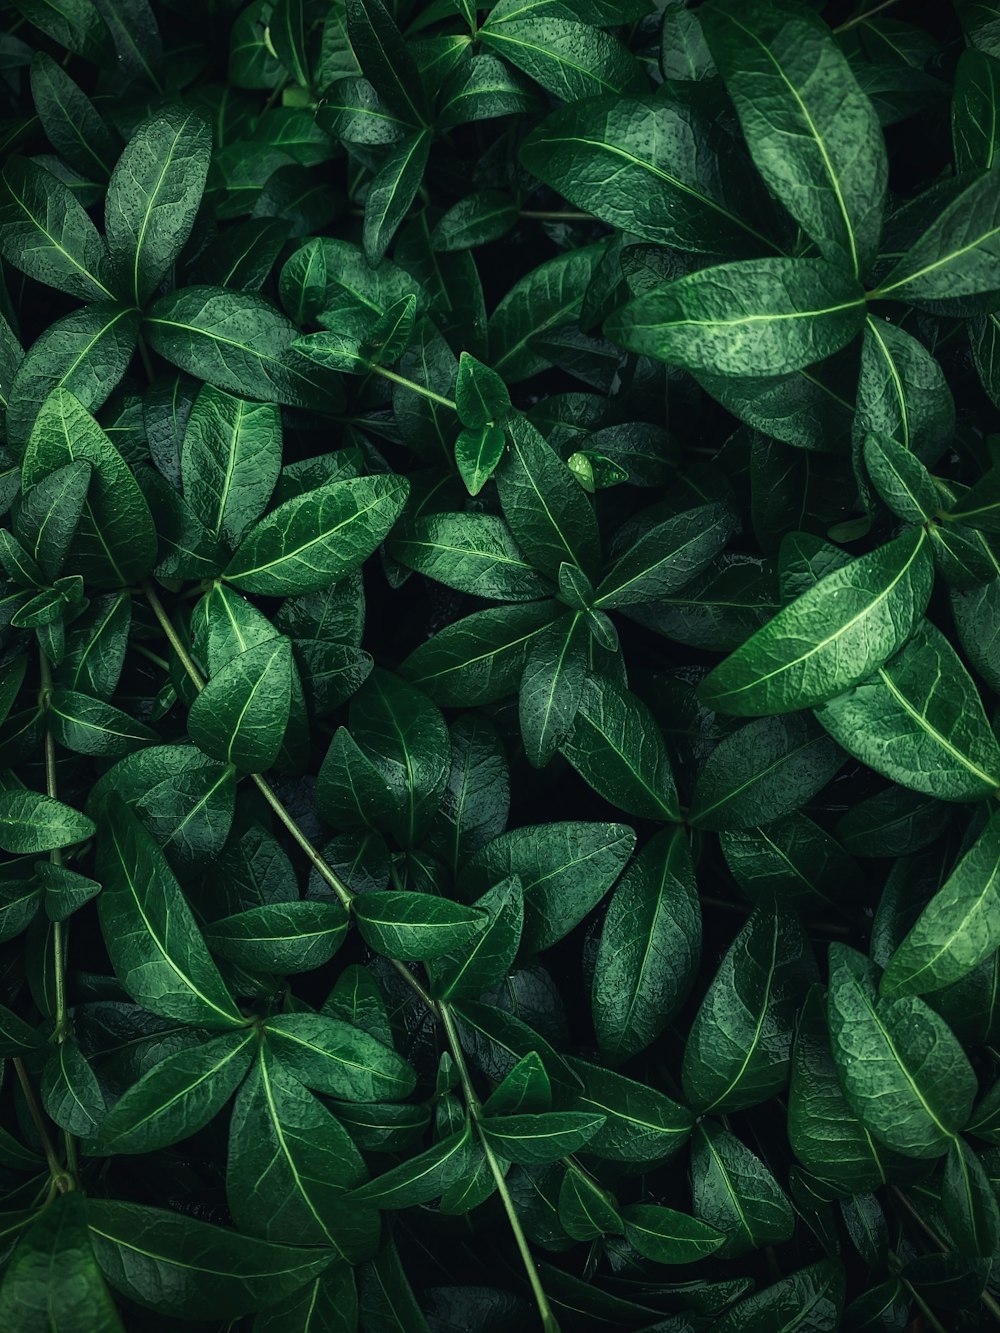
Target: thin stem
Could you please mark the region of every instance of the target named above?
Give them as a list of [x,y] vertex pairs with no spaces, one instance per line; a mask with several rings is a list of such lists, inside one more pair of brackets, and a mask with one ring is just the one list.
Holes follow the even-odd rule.
[[897,0],[884,0],[871,9],[857,15],[841,24],[832,30],[834,34],[839,34],[867,21],[882,11],[895,4]]
[[256,773],[251,775],[254,782],[277,817],[308,858],[316,870],[335,894],[345,909],[350,910],[353,895],[333,869],[327,864],[311,841],[277,796],[263,775]]
[[577,211],[520,210],[519,216],[523,219],[528,219],[552,221],[597,221],[592,213]]
[[143,591],[157,620],[167,639],[189,677],[199,691],[204,687],[205,682],[200,671],[177,632],[156,591],[151,582],[148,580],[143,583]]
[[20,1057],[14,1057],[13,1062],[31,1119],[36,1129],[51,1176],[57,1187],[63,1193],[74,1188],[74,1184],[63,1168],[57,1157],[47,1130],[46,1124],[23,1062]]
[[544,1333],[559,1333],[559,1325],[550,1305],[499,1162],[483,1130],[479,1119],[481,1107],[470,1077],[459,1035],[449,1005],[443,1001],[438,1003],[437,1008],[459,1076],[461,1087],[485,1157],[492,1173],[523,1263],[541,1319]]
[[[542,1321],[543,1333],[559,1333],[559,1326],[550,1306],[500,1165],[479,1124],[480,1104],[471,1080],[456,1026],[449,1006],[443,1002],[436,1002],[420,981],[401,961],[389,959],[396,971],[432,1014],[442,1023],[452,1057],[457,1067],[464,1097],[508,1218]],[[252,774],[252,779],[275,815],[326,883],[330,886],[345,909],[350,911],[355,895],[328,864],[261,774]],[[151,582],[144,583],[144,592],[160,626],[193,683],[199,691],[204,687],[204,678],[188,652]]]
[[144,645],[138,642],[135,642],[130,645],[134,650],[158,667],[164,671],[169,671],[169,662],[164,658],[153,652]]
[[457,411],[457,403],[399,374],[377,364],[372,364],[368,369],[375,373],[454,411]]
[[[66,987],[65,962],[66,958],[68,925],[65,921],[54,921],[52,927],[53,971],[55,995],[55,1041],[60,1046],[66,1039],[69,1023]],[[46,723],[44,737],[44,758],[47,796],[58,800],[57,764],[55,739],[48,723],[47,711],[53,686],[50,664],[44,652],[39,651],[39,660],[41,705],[46,712]],[[67,1169],[75,1177],[76,1165],[76,1144],[72,1134],[64,1128],[63,1137],[65,1146]],[[57,867],[64,863],[61,849],[52,849],[49,854],[51,863]]]
[[919,1308],[930,1329],[935,1333],[947,1333],[947,1331],[913,1285],[904,1278],[902,1280],[909,1294]]

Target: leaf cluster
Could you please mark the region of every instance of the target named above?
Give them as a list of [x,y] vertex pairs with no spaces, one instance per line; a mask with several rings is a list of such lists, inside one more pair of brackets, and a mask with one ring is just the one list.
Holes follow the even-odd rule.
[[55,0],[0,2],[0,1329],[73,1333],[433,1333],[631,1329],[662,1333],[989,1329],[1000,1316],[1000,505],[1000,6],[993,0],[926,6],[796,0],[392,0]]

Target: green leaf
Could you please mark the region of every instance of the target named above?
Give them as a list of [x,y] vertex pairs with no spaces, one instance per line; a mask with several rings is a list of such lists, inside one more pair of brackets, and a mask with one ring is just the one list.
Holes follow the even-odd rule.
[[599,243],[566,252],[539,265],[513,285],[497,306],[490,319],[488,331],[492,366],[508,385],[527,378],[549,368],[551,362],[538,345],[559,329],[576,321],[582,308],[584,292],[605,253],[605,244]]
[[536,1052],[530,1052],[521,1059],[494,1090],[484,1104],[485,1114],[516,1114],[522,1112],[545,1112],[551,1109],[552,1097],[551,1082],[540,1057]]
[[990,171],[969,185],[935,219],[906,251],[873,294],[874,298],[905,301],[921,307],[970,313],[983,313],[995,303],[997,287],[995,265],[1000,246],[1000,183]]
[[525,1165],[539,1165],[554,1161],[583,1148],[604,1125],[605,1116],[581,1111],[554,1111],[534,1114],[524,1113],[513,1115],[484,1115],[478,1122],[484,1137],[502,1159]]
[[517,689],[529,646],[560,613],[560,607],[553,599],[521,606],[493,609],[469,615],[444,628],[427,642],[417,647],[402,664],[402,674],[417,685],[440,705],[464,706],[494,702]]
[[54,1333],[70,1333],[85,1327],[89,1333],[122,1333],[123,1326],[95,1261],[87,1231],[87,1203],[82,1193],[57,1194],[23,1232],[8,1266],[0,1292],[0,1314],[4,1327],[26,1330],[46,1327]]
[[43,403],[34,423],[23,460],[22,483],[26,495],[56,472],[77,461],[88,463],[92,472],[71,552],[77,571],[83,573],[89,583],[99,587],[117,587],[141,579],[150,572],[156,559],[156,536],[150,509],[126,462],[82,402],[64,388],[57,388]]
[[976,686],[946,637],[929,621],[921,622],[909,643],[870,678],[815,710],[817,718],[836,740],[863,762],[895,781],[942,799],[960,801],[984,799],[1000,788],[1000,748],[985,714]]
[[44,902],[46,914],[51,921],[65,920],[99,893],[101,887],[97,882],[52,861],[37,863],[35,873],[37,879],[44,889]]
[[462,428],[455,442],[455,458],[457,467],[470,495],[478,495],[495,471],[503,456],[506,440],[502,427],[488,425],[477,428]]
[[251,399],[294,406],[336,410],[340,400],[339,382],[291,350],[299,330],[265,299],[254,293],[233,291],[223,287],[199,285],[182,288],[159,298],[149,309],[142,328],[152,347],[175,366],[231,393]]
[[363,233],[364,251],[370,263],[375,264],[384,257],[386,250],[408,211],[420,186],[428,160],[430,145],[430,131],[425,129],[394,147],[373,178],[366,200]]
[[750,899],[756,903],[766,902],[773,896],[786,906],[801,908],[818,904],[840,904],[844,884],[859,878],[861,870],[837,841],[805,814],[794,813],[768,823],[743,830],[720,830],[720,848],[731,874]]
[[963,1256],[992,1257],[1000,1241],[1000,1209],[987,1172],[979,1158],[970,1146],[959,1138],[949,1148],[945,1163],[941,1189],[942,1210],[952,1239]]
[[413,125],[425,124],[426,96],[412,52],[404,40],[391,15],[379,0],[347,0],[347,18],[350,41],[361,69],[388,105]]
[[560,1225],[575,1240],[593,1240],[607,1233],[620,1234],[624,1228],[612,1197],[591,1180],[581,1169],[572,1164],[567,1169],[560,1188],[558,1204]]
[[193,704],[189,714],[188,727],[192,740],[208,755],[246,772],[261,772],[272,766],[279,753],[289,718],[291,681],[291,642],[283,637],[279,637],[242,652],[212,677]]
[[58,1044],[45,1063],[40,1084],[41,1101],[46,1113],[52,1121],[67,1132],[83,1138],[90,1138],[97,1129],[106,1109],[105,1098],[95,1073],[74,1037],[68,1036]]
[[[887,320],[874,318],[869,314],[863,336],[854,437],[863,442],[867,431],[893,438],[903,448],[923,459],[933,461],[954,432],[955,408],[951,393],[939,362],[914,336]],[[930,512],[936,513],[940,506],[939,498]]]
[[637,82],[637,66],[628,49],[614,36],[563,17],[542,15],[520,19],[504,15],[502,21],[494,14],[479,33],[483,44],[526,73],[556,98],[568,101],[627,90]]
[[561,753],[597,793],[624,812],[642,818],[679,822],[680,817],[676,786],[663,736],[647,706],[632,692],[620,688],[605,676],[589,675],[584,683],[573,726],[560,747]]
[[923,910],[889,961],[881,983],[882,993],[888,997],[939,991],[966,976],[1000,946],[1000,815],[994,815]]
[[694,1118],[688,1109],[659,1091],[601,1067],[575,1059],[568,1059],[569,1068],[583,1082],[583,1090],[572,1097],[573,1109],[601,1113],[605,1118],[604,1123],[588,1144],[588,1150],[609,1161],[649,1163],[663,1161],[680,1149],[690,1136]]
[[102,302],[74,312],[51,324],[32,346],[20,364],[10,390],[6,421],[8,436],[15,445],[24,445],[42,405],[55,390],[63,389],[71,393],[89,411],[96,411],[107,399],[124,374],[134,353],[140,322],[139,313],[132,308],[109,302]]
[[136,751],[115,765],[95,784],[87,808],[94,814],[107,793],[114,791],[131,807],[154,836],[181,868],[195,867],[221,851],[232,825],[235,781],[234,770],[203,755],[194,745],[155,746]]
[[458,884],[468,897],[482,892],[514,874],[520,878],[525,896],[525,945],[537,951],[549,947],[571,930],[600,900],[617,879],[635,846],[635,833],[621,824],[562,822],[519,828],[501,835],[475,856],[463,868]]
[[486,513],[440,513],[421,517],[403,527],[392,539],[391,554],[402,563],[445,585],[474,596],[505,601],[531,601],[551,594],[552,587],[525,558],[502,519]]
[[514,416],[507,423],[510,451],[497,472],[497,484],[504,515],[515,539],[530,561],[540,570],[553,578],[558,578],[559,566],[568,561],[588,573],[594,572],[599,555],[599,536],[592,506],[562,461],[541,434],[524,417]]
[[497,240],[511,230],[519,221],[519,209],[510,195],[498,190],[485,190],[460,200],[447,211],[434,227],[431,238],[434,249],[440,253],[473,248]]
[[16,157],[9,160],[3,171],[3,190],[0,196],[0,251],[5,259],[30,277],[85,301],[99,301],[112,298],[113,294],[107,283],[108,252],[102,239],[88,216],[68,187],[37,163]]
[[15,517],[14,528],[16,535],[26,546],[29,554],[38,564],[41,572],[49,578],[55,578],[61,570],[82,514],[92,473],[91,465],[86,460],[78,460],[57,469],[45,477],[24,496]]
[[365,1032],[344,1022],[320,1015],[302,1012],[269,1019],[265,1027],[266,1039],[280,1063],[303,1084],[328,1095],[354,1101],[396,1100],[405,1098],[414,1088],[415,1074],[411,1067],[390,1048]]
[[350,717],[352,732],[378,771],[389,790],[399,811],[394,830],[399,840],[411,847],[438,806],[449,774],[451,756],[447,728],[439,710],[424,693],[408,682],[384,670],[375,670],[352,700]]
[[803,806],[831,781],[844,763],[844,753],[807,714],[757,719],[725,737],[712,752],[698,778],[691,799],[690,820],[693,826],[730,831],[766,824]]
[[169,106],[141,124],[130,139],[111,176],[105,206],[105,222],[111,261],[122,296],[140,305],[157,289],[162,278],[180,253],[192,229],[206,181],[211,150],[211,132],[207,123],[193,110]]
[[156,733],[121,710],[100,700],[91,698],[77,691],[56,688],[49,698],[47,714],[53,735],[61,745],[80,754],[111,758],[116,758],[158,741]]
[[358,1325],[358,1302],[354,1272],[351,1268],[338,1266],[301,1287],[286,1300],[259,1312],[254,1323],[254,1333],[316,1333],[316,1329],[325,1329],[332,1333],[348,1333]]
[[720,0],[700,15],[709,48],[734,104],[756,166],[773,194],[780,200],[828,260],[845,264],[857,277],[864,274],[877,252],[888,177],[885,146],[875,108],[859,87],[847,59],[818,15],[794,13],[762,0]]
[[20,855],[41,853],[82,842],[92,837],[95,827],[92,821],[83,814],[55,799],[39,793],[16,788],[0,791],[0,848],[6,852]]
[[280,413],[270,404],[249,403],[205,384],[199,392],[187,422],[181,454],[181,474],[186,502],[207,530],[234,549],[252,524],[261,516],[277,482],[282,460]]
[[673,1265],[695,1263],[718,1250],[726,1244],[726,1237],[710,1225],[670,1208],[647,1204],[629,1204],[621,1213],[626,1239],[643,1256],[657,1263]]
[[572,203],[607,223],[644,240],[695,252],[751,254],[772,247],[731,204],[718,163],[712,159],[712,150],[718,148],[709,122],[695,107],[660,96],[627,97],[606,96],[558,108],[529,135],[521,147],[521,159],[533,173]]
[[701,1221],[727,1237],[725,1244],[716,1251],[718,1257],[731,1258],[749,1250],[787,1240],[794,1230],[794,1214],[782,1190],[764,1163],[730,1132],[710,1120],[701,1120],[695,1131],[691,1164],[694,1213]]
[[923,529],[915,529],[831,572],[800,595],[705,678],[698,692],[706,704],[721,711],[738,715],[783,713],[820,704],[863,680],[903,646],[919,622],[929,598],[932,581],[932,561]]
[[831,1049],[823,989],[817,985],[811,989],[802,1008],[794,1042],[788,1103],[788,1138],[795,1155],[807,1169],[841,1195],[855,1194],[884,1185],[889,1167],[898,1169],[899,1159],[874,1139],[852,1112],[843,1093]]
[[861,286],[843,270],[821,259],[757,259],[702,269],[628,303],[605,323],[606,335],[630,351],[660,359],[693,372],[730,376],[773,376],[795,371],[832,355],[858,334],[865,321],[865,297]]
[[104,886],[98,900],[100,923],[114,971],[133,999],[154,1014],[213,1029],[241,1026],[244,1021],[210,957],[190,909],[158,846],[119,797],[110,797],[98,842],[97,859],[98,877]]
[[118,146],[112,133],[105,125],[90,99],[56,61],[45,52],[36,51],[32,57],[30,73],[32,97],[40,120],[50,143],[64,161],[85,175],[92,174],[96,179],[105,180],[109,177],[118,155]]
[[293,901],[269,903],[214,921],[203,933],[212,953],[253,971],[273,972],[285,975],[311,971],[326,964],[341,945],[347,933],[348,919],[344,909],[336,902]]
[[790,1333],[796,1330],[806,1333],[831,1331],[840,1327],[844,1300],[844,1268],[838,1259],[827,1259],[803,1269],[740,1301],[718,1324],[719,1333],[741,1333],[745,1330],[785,1329]]
[[816,972],[812,952],[797,917],[774,906],[758,907],[732,943],[712,981],[690,1029],[684,1053],[682,1079],[689,1103],[701,1111],[731,1111],[756,1105],[781,1092],[788,1079],[794,1017]]
[[944,1021],[915,995],[892,1000],[876,998],[874,982],[862,959],[844,946],[834,946],[829,993],[829,1020],[834,1055],[844,1092],[853,1112],[875,1138],[906,1157],[928,1158],[942,1155],[969,1117],[978,1084],[964,1051]]
[[276,596],[288,596],[318,590],[356,570],[389,532],[404,506],[409,487],[405,477],[379,475],[332,481],[283,503],[248,531],[223,575],[244,592]]
[[586,623],[581,612],[567,612],[536,638],[528,651],[519,690],[519,720],[526,756],[534,768],[542,768],[549,762],[572,727],[582,694],[587,666],[587,642]]
[[29,22],[51,38],[59,46],[99,65],[113,55],[109,31],[102,16],[91,0],[18,0],[17,7]]
[[167,1313],[174,1319],[229,1319],[281,1300],[324,1270],[333,1260],[333,1251],[269,1243],[180,1214],[129,1202],[89,1198],[85,1207],[96,1259],[110,1285],[140,1306]]
[[648,1047],[665,1029],[685,998],[696,975],[701,949],[701,914],[690,850],[683,830],[659,832],[630,864],[614,892],[606,914],[595,963],[591,1002],[595,1031],[601,1050],[618,1062]]
[[955,84],[952,108],[952,131],[956,169],[960,175],[974,176],[993,167],[998,147],[996,123],[997,113],[1000,108],[1000,65],[995,56],[970,47],[961,53],[955,72]]
[[433,822],[431,844],[456,871],[461,863],[501,833],[506,826],[510,802],[510,781],[506,756],[500,736],[488,719],[478,713],[461,716],[450,729],[452,757],[450,771],[438,811]]
[[225,1034],[194,1047],[180,1050],[158,1062],[127,1089],[101,1121],[93,1150],[107,1155],[148,1153],[188,1138],[209,1123],[226,1104],[251,1067],[255,1034],[249,1031]]
[[354,901],[354,915],[362,936],[371,947],[391,958],[410,960],[429,958],[469,946],[485,929],[488,919],[482,911],[426,893],[387,891],[362,895]]
[[298,1240],[330,1248],[352,1263],[370,1255],[378,1240],[378,1219],[374,1209],[366,1209],[346,1200],[347,1192],[367,1178],[367,1170],[356,1147],[334,1115],[262,1048],[236,1099],[231,1123],[226,1189],[230,1210],[242,1231],[270,1242]]
[[917,523],[933,519],[940,510],[941,497],[929,472],[907,447],[889,436],[868,433],[864,446],[864,460],[872,483],[882,499],[895,515],[907,521]]
[[703,571],[722,549],[738,527],[738,520],[730,507],[723,504],[710,504],[687,510],[649,528],[619,557],[598,587],[594,608],[611,609],[658,601],[681,588]]
[[513,962],[519,946],[523,922],[523,889],[517,876],[511,876],[495,885],[475,901],[472,907],[478,913],[485,913],[487,918],[472,942],[455,949],[449,949],[431,959],[426,952],[420,955],[421,959],[429,959],[428,970],[432,981],[431,992],[438,999],[475,998],[502,982]]

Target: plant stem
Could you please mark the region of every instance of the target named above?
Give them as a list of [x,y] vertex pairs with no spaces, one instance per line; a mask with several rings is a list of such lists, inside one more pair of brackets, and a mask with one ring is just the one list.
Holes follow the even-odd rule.
[[485,1157],[492,1173],[523,1263],[542,1322],[544,1333],[559,1333],[559,1325],[552,1311],[502,1170],[490,1143],[484,1133],[479,1119],[481,1108],[478,1097],[472,1084],[460,1039],[450,1007],[445,1001],[439,1001],[437,1008],[458,1073],[464,1097]]
[[151,581],[147,579],[143,584],[143,591],[164,634],[192,682],[200,692],[205,683],[200,671],[177,632]]
[[395,372],[376,364],[369,365],[369,370],[375,373],[454,411],[457,411],[457,403]]
[[131,643],[131,647],[137,652],[162,670],[169,671],[169,662],[164,658],[153,652],[140,642]]
[[333,869],[328,865],[294,818],[279,799],[263,775],[254,773],[252,779],[277,817],[307,857],[316,870],[335,894],[345,909],[350,910],[353,895]]
[[[52,939],[55,997],[55,1037],[57,1046],[65,1042],[69,1022],[66,989],[65,965],[67,946],[67,923],[55,920],[52,924]],[[58,800],[58,791],[55,742],[48,720],[47,712],[53,684],[50,664],[44,652],[39,651],[39,663],[42,706],[46,713],[46,723],[44,737],[44,755],[47,796]],[[72,1134],[64,1128],[63,1132],[67,1169],[74,1176],[76,1168],[76,1144]],[[64,864],[61,849],[52,849],[49,854],[51,863],[56,866]]]
[[857,15],[841,24],[832,30],[835,35],[848,30],[868,20],[896,3],[896,0],[882,0],[882,2],[876,5],[871,9]]
[[593,214],[580,211],[521,210],[519,216],[524,219],[528,219],[552,221],[597,221]]
[[20,1057],[14,1057],[13,1063],[28,1109],[32,1121],[38,1134],[46,1161],[53,1181],[60,1192],[64,1193],[74,1188],[74,1183],[62,1166],[57,1157],[47,1130],[46,1124],[23,1062]]
[[[541,1283],[530,1249],[499,1163],[479,1124],[480,1104],[471,1080],[458,1033],[450,1008],[444,1001],[436,1002],[417,977],[400,960],[388,959],[395,970],[443,1027],[451,1054],[458,1071],[464,1099],[495,1181],[537,1305],[544,1333],[559,1333],[559,1327]],[[343,905],[349,912],[355,895],[328,864],[262,775],[253,773],[252,779],[275,815]],[[143,586],[145,594],[160,626],[196,688],[200,691],[204,686],[204,678],[185,646],[151,582],[147,580]]]

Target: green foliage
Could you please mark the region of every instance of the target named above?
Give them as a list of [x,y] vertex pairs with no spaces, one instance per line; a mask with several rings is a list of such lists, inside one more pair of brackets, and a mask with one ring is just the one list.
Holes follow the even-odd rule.
[[669,1333],[988,1329],[1000,1312],[1000,416],[1000,4],[814,0],[203,0],[0,0],[0,1328],[5,1333],[409,1333],[628,1330]]

